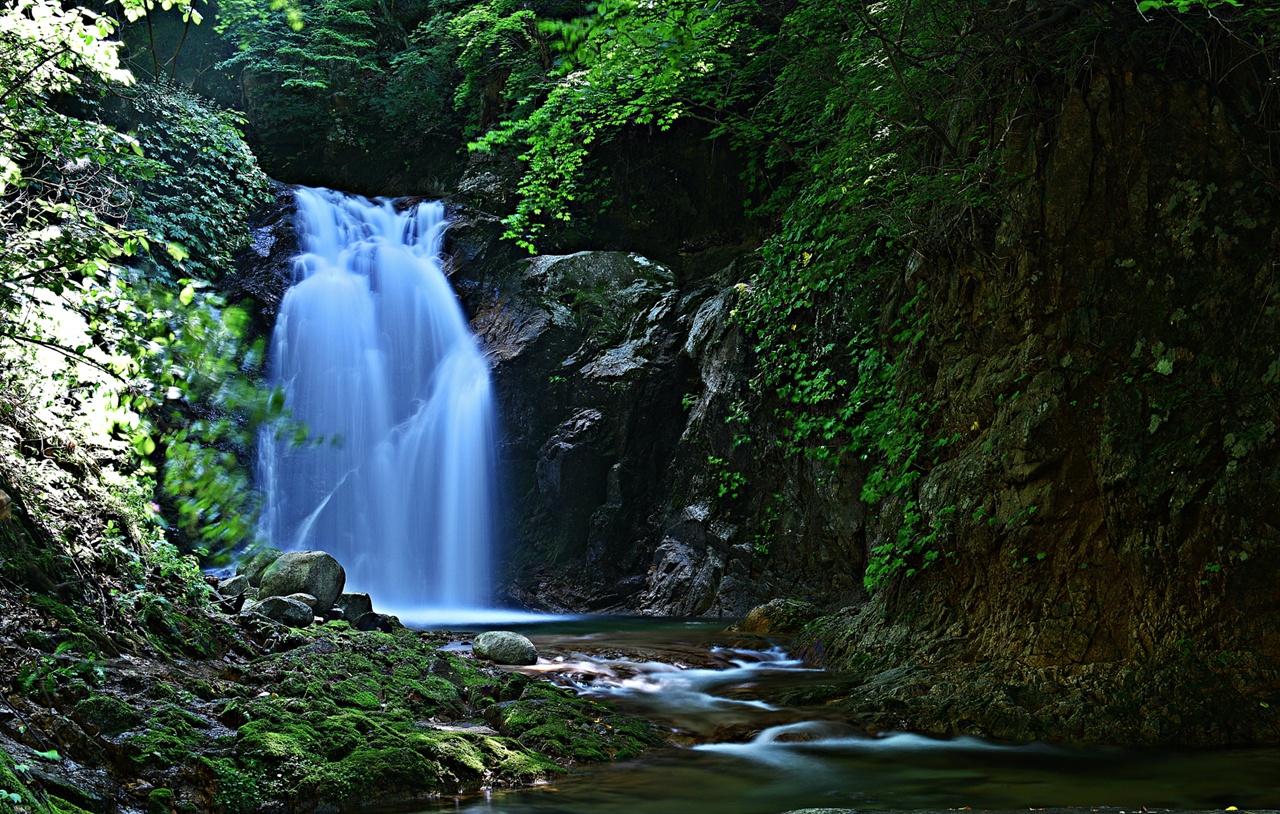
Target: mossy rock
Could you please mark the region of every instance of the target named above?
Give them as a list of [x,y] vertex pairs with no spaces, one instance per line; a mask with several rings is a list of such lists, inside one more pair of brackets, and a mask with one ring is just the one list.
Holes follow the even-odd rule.
[[80,721],[96,729],[103,735],[112,736],[120,734],[139,725],[142,721],[142,717],[135,708],[116,697],[98,695],[85,699],[76,704],[75,712]]
[[486,721],[501,733],[515,738],[526,747],[551,756],[576,762],[596,762],[634,757],[646,749],[663,743],[665,736],[652,724],[618,715],[611,707],[583,700],[553,685],[532,685],[526,689],[519,700],[502,702],[489,707],[485,714]]
[[820,615],[818,608],[810,603],[797,600],[778,598],[752,609],[744,620],[735,627],[743,633],[762,634],[792,634],[798,632]]
[[283,553],[280,549],[269,547],[257,551],[238,565],[236,571],[237,576],[245,576],[252,587],[256,588],[260,586],[263,572],[279,558]]

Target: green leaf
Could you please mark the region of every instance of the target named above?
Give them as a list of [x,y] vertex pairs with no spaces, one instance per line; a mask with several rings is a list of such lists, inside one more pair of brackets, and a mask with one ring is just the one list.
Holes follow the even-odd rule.
[[34,751],[35,756],[39,757],[46,760],[54,761],[58,761],[62,759],[56,749],[52,749],[47,751]]

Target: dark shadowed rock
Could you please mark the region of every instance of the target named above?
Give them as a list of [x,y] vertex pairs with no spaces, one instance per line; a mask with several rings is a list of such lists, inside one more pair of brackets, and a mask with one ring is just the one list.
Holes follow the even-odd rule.
[[343,618],[349,622],[354,623],[364,615],[373,612],[371,597],[366,593],[343,593],[335,603],[343,609]]
[[528,638],[510,631],[490,631],[478,635],[473,642],[473,651],[477,657],[488,659],[499,664],[518,665],[537,664],[538,656],[536,648]]
[[258,614],[291,627],[305,627],[311,624],[314,618],[312,609],[302,602],[297,600],[281,596],[269,596],[254,605],[245,608],[244,612]]
[[355,629],[366,632],[375,630],[386,633],[392,632],[399,625],[398,618],[373,612],[367,612],[358,617],[352,624]]

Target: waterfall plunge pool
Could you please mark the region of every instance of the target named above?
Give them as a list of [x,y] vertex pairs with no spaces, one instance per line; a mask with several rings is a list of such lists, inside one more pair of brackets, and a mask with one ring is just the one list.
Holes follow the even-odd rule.
[[583,616],[511,627],[532,638],[544,658],[525,671],[563,683],[590,697],[612,701],[625,711],[667,724],[677,746],[656,750],[632,761],[583,767],[539,787],[446,799],[428,810],[504,814],[771,814],[805,808],[900,810],[1034,810],[1074,807],[1077,811],[1138,814],[1144,810],[1280,809],[1280,748],[1222,749],[1141,749],[1068,747],[1043,744],[1005,744],[968,737],[942,739],[904,732],[869,734],[854,720],[843,720],[819,707],[787,707],[775,699],[791,687],[843,683],[840,675],[809,668],[790,658],[780,641],[726,632],[724,620],[680,620]]

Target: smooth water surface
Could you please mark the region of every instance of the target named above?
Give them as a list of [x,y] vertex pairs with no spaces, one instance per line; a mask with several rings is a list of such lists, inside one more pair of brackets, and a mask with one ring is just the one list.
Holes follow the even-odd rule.
[[444,801],[435,809],[514,814],[683,814],[772,814],[805,807],[887,809],[1096,807],[1147,808],[1224,808],[1233,804],[1243,810],[1280,807],[1280,749],[1220,750],[1079,749],[1040,744],[1012,745],[967,738],[943,740],[906,733],[870,734],[854,720],[842,719],[821,708],[789,709],[770,698],[787,687],[841,682],[841,677],[806,668],[771,641],[723,633],[723,623],[581,618],[568,623],[523,628],[546,657],[528,671],[554,678],[590,696],[612,700],[627,710],[666,722],[688,746],[655,751],[639,760],[584,769],[540,787]]
[[297,230],[302,251],[294,261],[295,282],[283,298],[271,345],[271,381],[284,389],[286,408],[307,436],[300,442],[288,427],[270,427],[260,439],[259,480],[265,495],[262,530],[271,543],[285,549],[317,549],[331,552],[347,569],[349,590],[369,592],[378,608],[459,617],[491,605],[490,562],[493,545],[496,480],[494,411],[489,369],[438,261],[447,221],[440,203],[422,203],[401,211],[393,204],[327,190],[297,189]]

